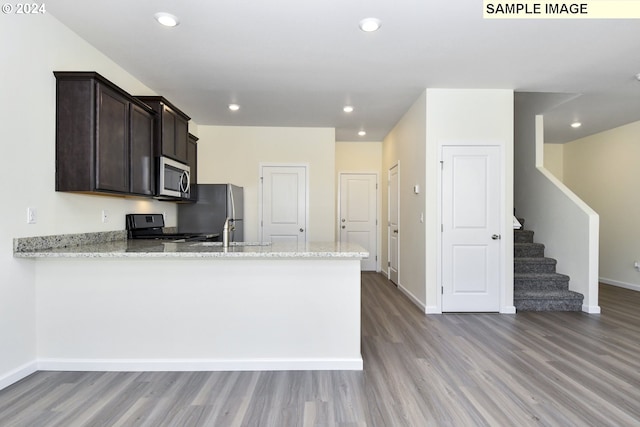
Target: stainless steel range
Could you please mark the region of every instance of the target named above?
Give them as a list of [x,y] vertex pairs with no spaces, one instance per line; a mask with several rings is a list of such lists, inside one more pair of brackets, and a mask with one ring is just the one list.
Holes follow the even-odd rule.
[[163,214],[126,214],[126,228],[129,239],[146,239],[165,240],[177,242],[184,241],[219,241],[220,234],[177,233],[169,233],[165,232],[165,224]]

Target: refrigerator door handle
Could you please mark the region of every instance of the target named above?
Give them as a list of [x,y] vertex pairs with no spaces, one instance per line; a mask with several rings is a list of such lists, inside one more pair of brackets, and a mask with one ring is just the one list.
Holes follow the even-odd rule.
[[233,195],[233,190],[231,186],[232,185],[228,185],[228,188],[231,205],[231,219],[234,220],[236,219],[235,208],[234,198]]

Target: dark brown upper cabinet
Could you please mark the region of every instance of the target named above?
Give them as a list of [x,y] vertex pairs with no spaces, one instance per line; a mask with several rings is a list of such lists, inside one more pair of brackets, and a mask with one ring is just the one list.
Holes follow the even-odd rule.
[[155,152],[157,156],[165,156],[186,164],[188,161],[188,124],[190,117],[185,114],[163,97],[159,96],[138,96],[136,98],[150,106],[156,113],[155,136]]
[[188,136],[187,155],[188,160],[187,164],[189,165],[190,169],[190,196],[189,200],[194,202],[198,200],[197,189],[197,142],[199,138],[189,132]]
[[150,196],[155,195],[155,165],[153,149],[155,114],[153,110],[95,72],[54,72],[56,79],[56,190],[79,192]]

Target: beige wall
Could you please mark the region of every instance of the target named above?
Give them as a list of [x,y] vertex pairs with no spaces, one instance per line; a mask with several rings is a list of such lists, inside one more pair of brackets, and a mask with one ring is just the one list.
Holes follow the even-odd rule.
[[309,220],[307,237],[308,241],[333,241],[335,234],[335,132],[333,128],[298,128],[219,126],[199,126],[198,157],[198,183],[231,183],[244,187],[245,209],[245,241],[259,241],[259,216],[258,205],[260,164],[301,164],[308,165],[309,210]]
[[513,204],[513,141],[514,95],[512,90],[488,89],[427,89],[427,141],[426,164],[427,173],[426,204],[426,298],[427,311],[438,312],[441,306],[440,251],[440,206],[439,163],[442,147],[446,145],[492,145],[501,147],[503,158],[501,174],[501,196],[502,224],[499,232],[502,236],[500,250],[501,268],[500,311],[506,313],[516,312],[513,303],[513,232],[512,226]]
[[[421,307],[425,309],[425,223],[420,223],[420,215],[425,212],[425,190],[416,195],[413,191],[414,184],[425,188],[426,130],[426,93],[423,92],[383,141],[382,183],[388,182],[388,170],[396,164],[399,164],[399,202],[400,206],[399,229],[399,287]],[[382,240],[381,261],[382,269],[388,273],[388,227],[382,227]],[[388,185],[382,185],[381,208],[382,224],[388,224]]]
[[[416,101],[384,140],[383,149],[382,173],[386,182],[389,169],[395,164],[399,164],[400,188],[400,217],[399,286],[411,299],[428,313],[437,313],[441,311],[439,270],[440,254],[440,217],[439,188],[440,154],[442,146],[447,144],[482,145],[500,145],[504,156],[504,165],[501,175],[502,210],[503,214],[501,233],[504,237],[501,252],[502,265],[512,265],[513,249],[512,219],[513,195],[513,91],[504,90],[427,89]],[[501,273],[503,285],[501,292],[501,312],[513,312],[513,270],[505,267]],[[388,186],[382,185],[382,224],[388,224]],[[388,258],[388,236],[383,226],[382,252],[382,265],[386,272]],[[421,187],[419,195],[413,192],[415,184]]]
[[[154,95],[153,91],[57,21],[51,14],[26,16],[3,16],[0,28],[0,40],[4,40],[2,50],[2,78],[0,82],[0,114],[4,119],[0,128],[0,137],[4,151],[5,165],[0,170],[0,181],[11,184],[15,189],[3,204],[0,234],[0,389],[7,380],[28,371],[36,360],[35,303],[35,261],[13,259],[12,238],[42,235],[119,230],[124,229],[124,214],[135,212],[167,212],[169,223],[175,223],[175,204],[139,199],[81,195],[55,192],[55,87],[54,70],[94,70],[132,94]],[[37,208],[37,224],[26,224],[26,207]],[[101,209],[109,210],[110,220],[105,224],[101,223]]]
[[[378,260],[376,269],[380,272],[381,259],[380,254],[382,250],[382,233],[387,227],[382,227],[381,214],[381,191],[382,183],[386,182],[386,178],[381,174],[382,158],[382,142],[359,142],[341,141],[336,143],[336,194],[338,198],[340,194],[339,188],[340,182],[339,174],[351,172],[372,173],[377,173],[378,177],[378,189],[377,193],[378,199],[376,204],[377,208],[378,227],[377,228],[377,244],[376,253]],[[340,200],[336,199],[336,218],[338,218]],[[335,235],[337,240],[339,240],[339,229],[336,227]]]
[[543,148],[544,152],[544,162],[543,164],[545,168],[561,181],[563,181],[563,162],[564,144],[553,144],[545,143]]
[[336,172],[379,172],[382,164],[382,142],[360,142],[340,141],[336,143]]
[[640,174],[640,122],[635,122],[621,127],[564,144],[564,183],[595,210],[600,216],[599,276],[601,281],[640,290],[640,273],[634,269],[634,261],[640,261],[640,234],[638,226],[640,215],[640,200],[639,194]]

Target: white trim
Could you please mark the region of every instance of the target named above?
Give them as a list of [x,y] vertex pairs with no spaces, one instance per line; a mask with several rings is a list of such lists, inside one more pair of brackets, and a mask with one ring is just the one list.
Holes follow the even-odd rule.
[[427,308],[424,303],[423,303],[405,287],[399,284],[398,285],[398,289],[405,295],[416,305],[424,312],[426,312]]
[[515,314],[516,312],[516,307],[514,306],[502,306],[500,310],[500,314]]
[[582,305],[582,306],[581,310],[589,314],[600,314],[601,312],[600,306],[594,306]]
[[[387,277],[390,278],[391,243],[390,211],[391,207],[390,198],[391,191],[390,186],[390,182],[391,171],[393,168],[397,168],[397,186],[398,184],[397,193],[398,202],[397,211],[398,229],[401,230],[400,215],[401,210],[400,207],[401,204],[400,199],[401,178],[400,171],[400,160],[399,160],[387,170],[387,184],[388,186],[387,197],[387,259],[388,263],[387,268]],[[398,261],[397,270],[397,284],[400,288],[401,276],[401,269],[400,265],[401,255],[400,247],[401,235],[399,231],[397,239],[397,257]]]
[[599,282],[610,285],[619,287],[636,291],[640,291],[640,285],[624,282],[619,281],[602,277],[599,277]]
[[377,260],[376,261],[376,272],[381,272],[381,226],[382,228],[381,219],[381,200],[380,177],[380,173],[376,171],[366,172],[368,171],[339,171],[338,176],[337,209],[336,232],[336,240],[340,242],[340,221],[342,216],[341,211],[342,208],[341,203],[341,195],[342,179],[343,175],[375,175],[376,181],[375,198],[376,196],[376,242],[375,247]]
[[363,370],[363,361],[361,357],[352,359],[311,358],[287,359],[242,359],[234,360],[212,359],[40,359],[37,364],[38,370],[49,371],[120,371],[124,372],[155,371],[252,371],[313,370]]
[[309,242],[309,213],[310,207],[309,184],[310,178],[309,174],[310,170],[310,163],[285,163],[259,162],[258,179],[258,215],[259,241],[264,243],[263,236],[263,167],[301,167],[305,168],[305,223],[304,227],[305,231],[305,242]]
[[36,361],[34,361],[23,365],[1,376],[0,377],[0,390],[1,390],[13,384],[34,373],[38,370],[38,365]]
[[442,312],[438,306],[426,306],[425,311],[424,309],[425,314],[442,314]]

